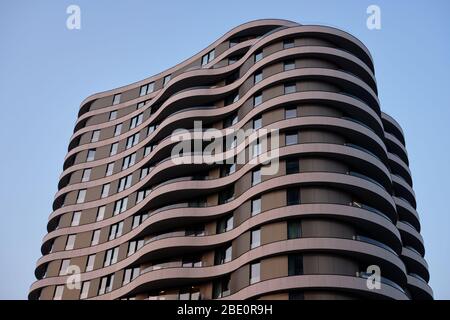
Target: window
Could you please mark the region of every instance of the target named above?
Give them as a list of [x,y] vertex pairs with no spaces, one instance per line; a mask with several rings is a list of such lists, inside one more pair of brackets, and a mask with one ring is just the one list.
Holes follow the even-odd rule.
[[61,300],[62,298],[63,293],[64,289],[64,285],[59,285],[57,286],[56,286],[53,298],[53,300]]
[[252,186],[253,186],[261,182],[261,170],[260,169],[252,171]]
[[261,71],[256,73],[255,72],[254,79],[254,83],[256,84],[262,80],[263,76],[262,72]]
[[284,87],[284,94],[286,94],[295,93],[296,91],[296,85],[294,84],[285,84]]
[[141,124],[143,120],[143,113],[140,114],[132,118],[130,124],[130,129],[132,129]]
[[166,86],[171,79],[171,75],[168,75],[164,77],[163,82],[163,86]]
[[149,135],[155,131],[156,127],[155,125],[150,125],[149,127],[148,125],[147,131],[147,135]]
[[256,130],[260,129],[262,126],[262,117],[258,117],[253,120],[253,129]]
[[119,136],[121,134],[122,126],[123,124],[121,123],[119,124],[118,124],[115,126],[114,137]]
[[110,184],[108,183],[109,184],[104,184],[102,187],[101,198],[105,198],[108,197],[110,189]]
[[92,132],[91,141],[92,142],[97,142],[99,140],[100,134],[100,130],[95,130]]
[[234,198],[234,186],[232,186],[219,193],[219,204],[224,204],[228,202]]
[[200,256],[193,256],[189,257],[184,257],[182,261],[182,267],[201,267],[202,265],[202,260]]
[[71,226],[78,226],[80,222],[81,212],[82,211],[75,211],[77,212],[73,212],[72,220],[71,222]]
[[215,56],[215,50],[211,50],[209,53],[205,54],[202,58],[201,65],[204,66],[213,60]]
[[99,243],[100,235],[100,231],[101,233],[100,229],[98,229],[94,231],[93,234],[91,242],[91,246],[97,245]]
[[86,189],[83,189],[78,191],[78,194],[76,202],[77,204],[82,203],[85,201],[86,191]]
[[295,61],[291,60],[287,60],[289,61],[285,61],[283,65],[284,65],[284,71],[287,71],[295,69]]
[[229,46],[230,48],[238,44],[239,42],[239,40],[237,39],[230,39],[229,42]]
[[137,109],[139,109],[143,107],[147,101],[142,101],[137,104]]
[[303,273],[303,259],[302,255],[296,254],[290,254],[288,257],[288,274],[289,276],[302,275]]
[[139,139],[139,132],[129,137],[128,138],[126,144],[126,149],[128,149],[134,146],[138,143]]
[[285,119],[296,118],[297,116],[297,108],[295,107],[288,107],[290,108],[285,108]]
[[81,182],[85,182],[89,181],[91,172],[91,169],[85,169],[83,172],[83,173],[82,177]]
[[236,56],[232,56],[234,57],[229,57],[228,59],[228,63],[229,65],[233,64],[237,62],[239,58]]
[[224,278],[214,282],[213,285],[213,299],[218,299],[229,295],[230,293],[230,276],[227,276]]
[[115,110],[116,111],[111,111],[109,116],[109,120],[111,121],[116,119],[117,117],[117,111]]
[[263,58],[263,53],[264,52],[260,51],[256,53],[255,53],[254,57],[254,61],[255,63],[259,61]]
[[101,278],[100,285],[98,293],[98,295],[100,295],[111,292],[113,287],[114,278],[114,274],[112,274]]
[[150,189],[145,189],[147,190],[142,190],[138,191],[136,199],[136,204],[140,202],[150,193]]
[[292,291],[294,292],[289,292],[289,300],[304,300],[304,293],[300,291]]
[[261,211],[261,198],[256,198],[258,199],[253,199],[251,205],[251,212],[252,216],[259,214]]
[[260,92],[258,95],[254,96],[254,98],[253,105],[256,106],[257,106],[262,103],[262,95]]
[[189,288],[180,289],[178,299],[181,300],[200,300],[200,292],[199,288],[195,287],[187,287]]
[[86,161],[93,161],[95,159],[95,155],[96,151],[95,149],[92,149],[88,150]]
[[115,215],[119,214],[123,212],[127,209],[128,197],[126,197],[116,201],[115,204],[114,211],[114,215]]
[[144,157],[148,156],[151,152],[153,148],[153,145],[149,145],[148,147],[147,145],[144,149]]
[[128,256],[132,255],[133,254],[138,250],[143,247],[144,243],[144,240],[138,240],[136,241],[130,241],[129,243],[128,252]]
[[113,240],[121,236],[122,234],[123,226],[123,222],[119,222],[119,223],[112,225],[110,231],[109,240]]
[[100,206],[97,211],[96,222],[100,221],[104,219],[105,212],[105,208],[107,207],[104,206]]
[[88,298],[89,291],[90,285],[90,281],[85,281],[82,283],[82,287],[80,293],[80,299],[84,299]]
[[74,247],[76,236],[75,234],[71,234],[73,235],[68,235],[66,243],[65,250],[72,250]]
[[220,219],[217,224],[217,228],[216,232],[217,234],[229,231],[232,229],[233,229],[233,215],[230,215],[230,216]]
[[120,103],[121,98],[121,94],[115,94],[113,98],[113,105],[116,105]]
[[283,48],[286,49],[293,48],[294,46],[294,40],[292,39],[287,39],[283,41]]
[[253,249],[260,246],[261,244],[261,231],[260,229],[256,229],[251,232],[251,249]]
[[118,190],[117,192],[120,192],[131,187],[132,181],[132,176],[131,174],[127,176],[120,179],[119,181]]
[[118,148],[118,143],[116,143],[118,142],[114,143],[111,145],[110,152],[110,156],[112,156],[116,154],[117,154]]
[[220,173],[220,177],[225,177],[235,172],[236,168],[236,164],[234,163],[232,164],[225,164],[221,166]]
[[63,276],[67,274],[67,270],[70,265],[70,259],[63,259],[61,263],[61,265],[59,273],[60,276]]
[[106,171],[105,176],[111,176],[113,174],[114,168],[114,163],[109,163],[106,168]]
[[125,269],[124,273],[123,284],[124,285],[125,285],[132,281],[139,276],[140,272],[140,268],[138,267],[134,267],[136,268],[131,268]]
[[134,153],[124,158],[122,168],[122,170],[124,170],[134,165],[135,164],[136,154],[137,153]]
[[104,266],[105,267],[109,266],[116,263],[118,258],[119,248],[120,247],[115,247],[115,248],[107,250],[105,255]]
[[296,157],[295,159],[287,159],[286,162],[286,175],[292,174],[299,173],[299,161]]
[[298,142],[298,132],[286,132],[285,137],[285,144],[286,146],[291,145],[297,144]]
[[205,229],[204,225],[199,225],[192,227],[185,230],[185,236],[204,236],[205,234]]
[[294,221],[288,221],[288,225],[287,223],[288,229],[288,239],[296,239],[301,237],[301,222],[296,220],[292,220]]
[[141,180],[148,175],[149,171],[149,167],[144,167],[146,168],[142,168],[141,171],[140,178]]
[[132,229],[133,229],[139,226],[143,221],[147,219],[148,215],[149,214],[141,214],[133,216]]
[[140,91],[140,96],[143,96],[152,92],[153,92],[154,88],[154,82],[152,82],[145,85],[141,86]]
[[220,248],[216,250],[215,255],[215,265],[218,265],[226,263],[232,260],[232,245],[227,246],[229,247]]
[[300,192],[299,188],[290,188],[288,189],[287,190],[287,205],[296,205],[300,203]]
[[235,125],[238,121],[238,115],[239,114],[235,113],[227,117],[223,122],[223,128],[227,128],[233,126],[231,125]]
[[258,263],[252,263],[250,269],[250,284],[253,284],[260,281],[260,262],[256,262]]
[[95,254],[91,255],[89,255],[87,261],[85,272],[89,272],[93,270],[94,269],[95,259]]

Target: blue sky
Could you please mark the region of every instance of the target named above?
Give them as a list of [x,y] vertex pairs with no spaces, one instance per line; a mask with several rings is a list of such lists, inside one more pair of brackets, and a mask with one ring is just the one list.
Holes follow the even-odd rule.
[[[28,1],[15,0],[0,2],[0,105],[1,109],[0,144],[1,203],[0,246],[0,299],[25,299],[30,285],[34,280],[34,265],[40,254],[40,244],[46,229],[46,223],[80,102],[89,95],[140,80],[174,65],[196,53],[233,27],[250,20],[265,18],[284,18],[306,24],[323,24],[340,28],[356,36],[366,44],[374,58],[382,109],[396,118],[404,128],[426,248],[426,258],[430,266],[431,284],[437,299],[450,299],[450,231],[450,214],[446,200],[450,195],[446,181],[450,180],[449,156],[450,116],[449,76],[450,66],[450,40],[450,1],[391,1],[371,0],[323,1],[319,0],[271,1],[242,1],[228,0],[220,6],[217,1],[86,1],[82,0]],[[382,30],[369,31],[366,26],[366,7],[375,3],[381,8]],[[81,7],[81,30],[67,30],[66,25],[66,9],[72,3]]]

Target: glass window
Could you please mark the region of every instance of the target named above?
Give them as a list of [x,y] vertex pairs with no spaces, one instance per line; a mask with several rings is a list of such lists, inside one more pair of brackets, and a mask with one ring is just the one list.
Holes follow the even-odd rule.
[[115,94],[113,98],[113,105],[116,105],[120,103],[121,98],[121,94]]
[[296,118],[297,116],[297,108],[295,107],[288,107],[290,108],[285,108],[285,119]]
[[227,247],[219,248],[215,253],[215,265],[218,265],[226,263],[232,260],[232,245],[230,245]]
[[289,292],[289,300],[304,300],[304,293],[300,291],[292,291],[294,292]]
[[89,291],[90,285],[90,281],[85,281],[82,283],[82,287],[80,293],[80,299],[84,299],[88,298]]
[[83,172],[83,173],[82,177],[81,182],[85,182],[89,181],[91,172],[91,169],[85,169]]
[[259,168],[258,170],[254,170],[252,173],[252,184],[253,186],[261,182],[261,171]]
[[223,121],[223,128],[227,128],[230,127],[238,122],[238,115],[239,114],[236,113],[232,114],[225,119]]
[[287,190],[287,205],[296,205],[300,203],[300,192],[299,188],[290,188],[288,189]]
[[101,278],[99,290],[98,294],[100,295],[111,292],[113,287],[114,278],[114,274],[110,274],[112,275],[106,276]]
[[283,41],[283,48],[286,49],[293,48],[295,44],[294,43],[294,39],[287,39]]
[[228,59],[228,63],[229,65],[233,64],[237,62],[239,58],[236,56],[232,56],[234,57],[229,57]]
[[95,159],[95,155],[96,151],[95,149],[90,149],[89,151],[88,149],[87,157],[86,161],[93,161]]
[[256,229],[251,232],[251,249],[258,247],[261,245],[261,231],[260,229]]
[[252,284],[260,281],[260,262],[256,262],[258,263],[252,263],[250,269],[250,284]]
[[132,176],[131,174],[127,176],[120,179],[119,182],[118,187],[118,191],[116,192],[120,192],[131,187],[132,181]]
[[109,120],[111,121],[116,119],[117,117],[117,111],[111,111],[109,116]]
[[100,229],[98,229],[93,232],[92,242],[91,240],[91,246],[97,245],[99,243],[100,235]]
[[106,171],[105,176],[111,176],[113,174],[114,168],[114,163],[109,163],[106,168]]
[[202,66],[206,65],[207,64],[213,60],[215,56],[215,51],[214,49],[209,52],[210,53],[205,54],[202,58]]
[[296,157],[295,159],[287,159],[286,162],[286,174],[292,174],[299,173],[299,161]]
[[94,269],[95,259],[95,254],[91,255],[89,255],[87,261],[86,268],[85,272],[89,272],[93,270]]
[[252,216],[259,214],[261,211],[261,198],[256,198],[258,199],[253,199],[251,205],[251,212]]
[[233,229],[233,215],[230,215],[230,216],[220,219],[217,224],[217,228],[216,233],[221,233],[229,231],[232,229]]
[[121,133],[122,127],[122,123],[118,124],[115,126],[114,137],[120,135]]
[[140,114],[132,118],[130,124],[130,129],[132,129],[141,124],[143,120],[143,113]]
[[61,300],[63,295],[64,287],[64,285],[60,285],[56,286],[53,298],[53,300]]
[[285,144],[286,146],[291,145],[297,144],[298,142],[298,132],[286,132],[285,137]]
[[67,274],[67,270],[70,265],[70,259],[63,259],[61,263],[60,272],[59,270],[59,275],[62,276]]
[[296,239],[301,237],[301,222],[296,220],[292,221],[288,221],[288,239]]
[[77,204],[82,203],[84,203],[86,194],[86,189],[82,189],[78,191],[78,194],[76,202]]
[[259,61],[263,58],[263,53],[264,52],[260,51],[256,53],[255,53],[254,57],[254,61],[255,63]]
[[76,236],[75,234],[71,234],[73,235],[68,235],[66,243],[65,250],[72,250],[74,247]]
[[105,208],[107,207],[104,206],[100,206],[97,211],[96,222],[100,221],[104,219],[105,212]]
[[285,61],[284,64],[284,71],[287,71],[295,69],[295,61],[291,60],[287,61]]
[[288,257],[288,274],[289,276],[302,275],[303,273],[303,259],[302,255],[296,254],[290,254]]
[[101,198],[106,198],[109,194],[110,188],[110,184],[108,183],[109,184],[104,184],[102,187]]
[[168,83],[171,79],[171,75],[168,75],[164,77],[163,82],[163,86],[167,85]]
[[123,198],[115,202],[114,212],[114,216],[115,215],[119,214],[123,212],[127,209],[128,197],[124,198]]
[[284,87],[284,93],[286,94],[295,93],[296,91],[296,85],[294,84],[285,84]]
[[91,141],[91,142],[95,142],[99,141],[100,134],[100,130],[95,130],[92,132]]
[[115,247],[115,248],[107,250],[105,255],[104,266],[105,267],[109,266],[116,263],[118,258],[119,248],[120,247]]
[[118,143],[113,143],[111,146],[110,152],[110,156],[112,156],[116,154],[117,154],[118,148]]
[[148,175],[149,171],[149,167],[146,167],[141,169],[140,179],[142,179]]
[[139,141],[139,132],[129,137],[128,138],[126,144],[126,149],[128,149],[136,145]]
[[262,72],[261,71],[256,73],[255,72],[254,79],[254,83],[256,84],[262,80],[263,76]]
[[254,96],[254,101],[253,105],[256,106],[257,106],[262,103],[262,95],[261,93],[259,94]]
[[82,211],[75,211],[77,212],[73,212],[72,220],[71,222],[71,226],[78,226],[80,222],[81,212]]
[[140,91],[140,96],[143,96],[152,92],[153,92],[154,88],[154,82],[151,82],[151,83],[141,86]]
[[136,154],[137,153],[134,153],[124,158],[123,163],[122,170],[124,170],[134,165],[135,164]]
[[138,277],[140,272],[140,268],[138,267],[134,267],[136,268],[131,268],[125,269],[124,273],[123,284],[124,285],[125,285],[132,281],[137,277]]
[[224,278],[214,282],[213,285],[213,299],[218,299],[229,295],[230,293],[230,276],[227,276]]
[[253,129],[256,130],[261,128],[262,126],[262,117],[257,117],[259,118],[255,118],[253,121]]

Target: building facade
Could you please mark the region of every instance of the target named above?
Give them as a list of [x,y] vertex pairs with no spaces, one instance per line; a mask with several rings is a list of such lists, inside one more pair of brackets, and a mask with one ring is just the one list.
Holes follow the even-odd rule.
[[[29,299],[408,299],[433,299],[424,248],[403,131],[395,120],[380,110],[373,61],[367,49],[359,40],[345,32],[331,27],[302,25],[284,20],[257,20],[236,27],[196,55],[160,74],[127,86],[90,96],[82,102],[59,182],[35,274],[37,279],[30,288]],[[237,160],[238,155],[252,149],[256,157],[272,149],[261,148],[260,138],[226,141],[221,154],[226,163],[200,161],[181,163],[173,162],[174,130],[182,128],[192,132],[194,121],[201,121],[203,131],[212,128],[226,136],[229,129],[243,129],[255,133],[269,128],[280,133],[269,138],[278,143],[278,170],[270,174],[262,173],[265,164]],[[189,143],[206,143],[193,134]]]

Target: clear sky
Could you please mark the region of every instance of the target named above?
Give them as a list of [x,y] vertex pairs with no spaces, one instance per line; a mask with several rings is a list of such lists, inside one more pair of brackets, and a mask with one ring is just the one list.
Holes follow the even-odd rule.
[[[34,277],[35,262],[39,258],[41,240],[45,233],[47,220],[80,102],[90,94],[110,89],[143,79],[178,63],[201,50],[233,27],[250,20],[265,18],[282,18],[305,24],[323,24],[340,28],[356,36],[366,44],[374,58],[382,109],[396,118],[404,128],[426,248],[426,258],[430,266],[431,282],[436,298],[450,299],[450,209],[446,202],[450,197],[447,181],[450,181],[449,151],[450,121],[449,73],[450,69],[450,1],[394,1],[370,0],[323,1],[319,0],[269,1],[228,0],[224,1],[132,1],[89,1],[81,0],[27,1],[0,1],[0,171],[1,181],[0,266],[0,298],[25,299]],[[81,30],[67,30],[66,25],[66,9],[71,3],[81,7]],[[381,30],[368,30],[366,9],[371,3],[381,7]]]

